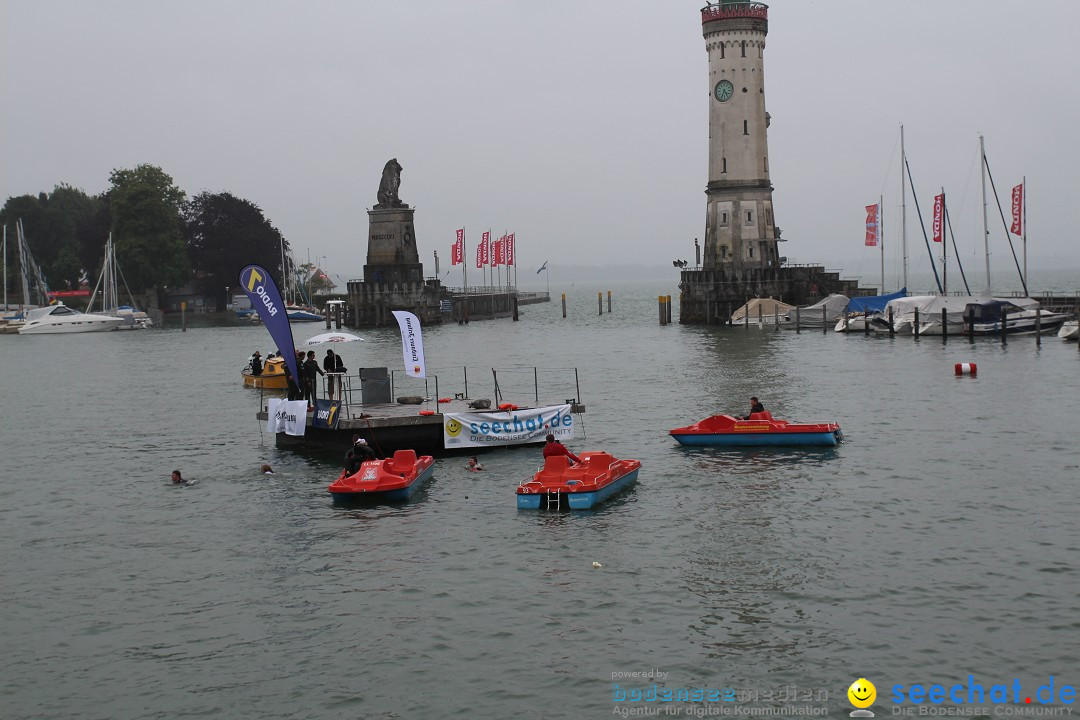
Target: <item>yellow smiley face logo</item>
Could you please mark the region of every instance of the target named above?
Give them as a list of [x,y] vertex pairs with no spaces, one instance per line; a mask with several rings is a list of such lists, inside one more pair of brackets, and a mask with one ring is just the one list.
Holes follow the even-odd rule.
[[874,685],[863,677],[853,682],[849,688],[847,694],[849,700],[854,707],[863,709],[870,707],[874,702],[876,698],[876,689]]
[[462,429],[461,423],[455,419],[450,419],[445,426],[446,433],[451,437],[457,437],[460,433]]

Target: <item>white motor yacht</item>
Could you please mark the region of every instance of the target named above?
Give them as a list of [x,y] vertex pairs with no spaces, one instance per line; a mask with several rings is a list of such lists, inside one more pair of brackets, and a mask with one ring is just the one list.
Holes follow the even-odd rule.
[[1080,325],[1077,320],[1070,320],[1063,323],[1058,333],[1058,337],[1067,340],[1077,340],[1080,336]]
[[82,313],[62,304],[32,309],[27,314],[26,322],[19,330],[19,334],[48,334],[93,332],[113,330],[125,322],[124,318]]

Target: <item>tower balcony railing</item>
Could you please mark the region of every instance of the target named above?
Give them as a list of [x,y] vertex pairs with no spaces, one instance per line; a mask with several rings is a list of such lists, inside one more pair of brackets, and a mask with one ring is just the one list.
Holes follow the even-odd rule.
[[709,4],[701,9],[702,23],[718,20],[737,18],[758,18],[767,20],[768,5],[756,2],[727,1],[722,0],[716,4]]

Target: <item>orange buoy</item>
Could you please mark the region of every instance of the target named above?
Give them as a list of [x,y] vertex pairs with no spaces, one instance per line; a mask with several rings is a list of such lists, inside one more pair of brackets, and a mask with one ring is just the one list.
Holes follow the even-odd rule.
[[440,398],[438,399],[438,403],[449,403],[451,402],[451,398],[445,397],[447,398]]
[[431,416],[435,414],[436,413],[432,410],[421,410],[418,414],[422,416]]
[[968,375],[974,376],[977,375],[977,365],[974,363],[956,363],[954,367],[955,376]]

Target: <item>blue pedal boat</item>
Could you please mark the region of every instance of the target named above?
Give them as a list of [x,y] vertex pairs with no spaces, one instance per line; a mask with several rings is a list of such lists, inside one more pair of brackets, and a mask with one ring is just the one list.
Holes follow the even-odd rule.
[[639,460],[619,460],[604,452],[585,452],[581,454],[581,462],[571,465],[567,456],[552,456],[545,458],[545,463],[534,475],[532,479],[520,483],[516,491],[518,509],[537,509],[541,508],[581,510],[590,509],[625,489],[636,482],[641,465]]

